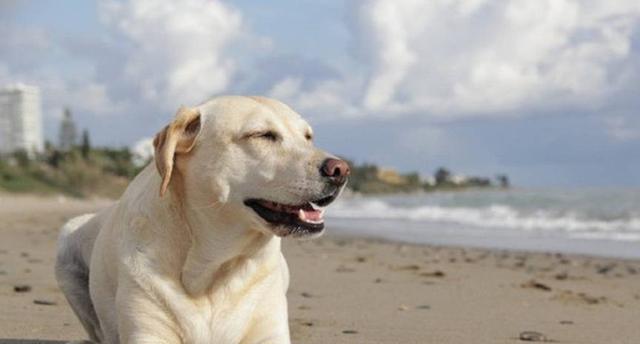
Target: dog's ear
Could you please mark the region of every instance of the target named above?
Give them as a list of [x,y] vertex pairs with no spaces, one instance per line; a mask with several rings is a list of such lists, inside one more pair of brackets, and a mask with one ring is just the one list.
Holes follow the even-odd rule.
[[201,127],[201,116],[198,110],[193,108],[181,107],[177,112],[175,119],[167,126],[155,136],[153,143],[155,152],[155,163],[162,180],[160,191],[160,197],[164,196],[168,187],[172,174],[176,155],[190,152],[194,146]]

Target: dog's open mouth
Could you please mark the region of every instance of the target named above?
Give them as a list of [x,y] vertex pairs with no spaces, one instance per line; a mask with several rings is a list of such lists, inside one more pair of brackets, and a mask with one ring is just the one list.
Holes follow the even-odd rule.
[[314,234],[322,232],[324,228],[324,221],[323,217],[324,211],[324,207],[333,201],[337,195],[332,195],[328,197],[322,198],[318,200],[296,205],[289,205],[261,199],[249,199],[244,202],[247,206],[251,208],[263,219],[270,224],[277,228],[282,227],[286,228],[286,233],[281,231],[276,231],[276,234],[283,236],[291,234],[297,235]]

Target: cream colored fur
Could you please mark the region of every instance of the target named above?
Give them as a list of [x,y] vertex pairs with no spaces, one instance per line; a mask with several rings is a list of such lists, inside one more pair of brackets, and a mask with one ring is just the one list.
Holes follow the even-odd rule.
[[[286,294],[290,275],[281,250],[281,232],[271,227],[242,202],[247,198],[261,198],[289,204],[297,204],[321,195],[325,185],[317,169],[329,155],[316,148],[309,139],[311,128],[299,115],[282,103],[264,98],[231,96],[216,98],[197,107],[180,109],[175,120],[156,136],[156,162],[149,165],[136,177],[118,202],[95,215],[84,215],[68,222],[60,233],[56,275],[63,291],[92,340],[107,343],[289,343]],[[279,143],[261,139],[257,134],[271,129],[281,135]]]

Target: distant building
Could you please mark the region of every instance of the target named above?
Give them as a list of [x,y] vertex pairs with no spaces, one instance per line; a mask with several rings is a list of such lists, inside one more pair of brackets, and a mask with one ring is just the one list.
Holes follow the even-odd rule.
[[63,151],[67,151],[71,149],[76,145],[77,135],[76,127],[71,115],[71,111],[65,107],[63,117],[61,121],[59,132],[59,149]]
[[449,181],[455,185],[462,185],[468,182],[469,178],[463,175],[453,175],[452,177],[451,175]]
[[407,183],[407,180],[396,171],[392,169],[386,168],[380,168],[377,173],[377,178],[380,180],[389,184],[396,185],[403,185]]
[[43,152],[43,146],[41,106],[40,92],[37,87],[29,86],[22,84],[16,84],[0,88],[0,153],[5,154],[17,151],[24,151],[32,157],[35,153]]
[[437,185],[436,178],[433,176],[422,176],[421,179],[425,182],[423,183],[429,186],[435,186]]

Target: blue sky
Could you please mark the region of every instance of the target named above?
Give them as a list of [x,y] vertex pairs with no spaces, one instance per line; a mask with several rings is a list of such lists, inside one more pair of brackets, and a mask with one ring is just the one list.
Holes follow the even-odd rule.
[[215,94],[261,94],[276,97],[290,104],[315,126],[318,145],[353,159],[427,174],[444,165],[459,173],[486,175],[508,173],[517,185],[542,187],[607,186],[640,187],[640,3],[634,1],[511,0],[498,2],[480,0],[414,1],[406,0],[235,2],[192,0],[174,2],[143,0],[64,1],[46,0],[13,0],[0,3],[0,35],[8,38],[0,43],[0,83],[24,82],[42,87],[46,136],[54,142],[62,107],[70,106],[80,126],[89,130],[95,143],[106,145],[130,145],[157,132],[171,117],[179,104],[196,104]]

